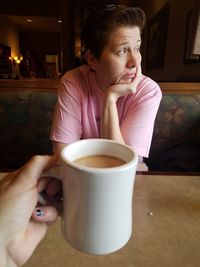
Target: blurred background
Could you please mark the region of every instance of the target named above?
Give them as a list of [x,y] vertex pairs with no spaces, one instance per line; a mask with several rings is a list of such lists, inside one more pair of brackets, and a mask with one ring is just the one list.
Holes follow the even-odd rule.
[[36,0],[32,1],[19,0],[15,1],[9,0],[0,0],[0,79],[30,79],[34,78],[57,79],[66,71],[73,67],[80,65],[82,60],[81,28],[85,18],[92,8],[105,3],[126,4],[132,6],[137,6],[143,9],[147,16],[147,23],[142,37],[143,41],[142,46],[142,60],[143,73],[151,77],[157,81],[200,81],[200,55],[199,48],[200,38],[197,33],[200,31],[199,9],[200,10],[199,0],[157,0],[105,1],[95,0],[91,1],[65,0],[44,0],[40,1]]

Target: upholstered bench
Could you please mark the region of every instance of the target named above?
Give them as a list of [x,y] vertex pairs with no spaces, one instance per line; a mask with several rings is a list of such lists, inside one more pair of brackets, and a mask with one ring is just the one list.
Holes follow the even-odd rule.
[[182,83],[160,83],[163,92],[163,96],[156,119],[154,129],[149,158],[145,160],[145,161],[151,171],[186,171],[193,172],[200,171],[200,84]]
[[[200,171],[200,84],[184,83],[159,83],[163,92],[163,97],[156,118],[149,158],[144,160],[151,171]],[[32,156],[36,154],[48,154],[52,152],[52,145],[49,139],[50,130],[57,97],[57,83],[53,89],[49,87],[49,82],[47,86],[32,88],[22,88],[19,86],[16,88],[5,88],[2,90],[0,83],[0,169],[15,169],[21,166]]]
[[18,92],[0,93],[0,164],[0,168],[14,169],[19,167],[30,158],[33,154],[48,154],[52,152],[52,146],[49,137],[51,123],[56,101],[57,97],[57,93],[55,90],[55,93],[51,92]]
[[52,152],[52,145],[49,139],[50,129],[53,115],[57,98],[58,80],[42,79],[34,79],[30,80],[23,80],[13,81],[15,80],[6,81],[0,80],[0,169],[15,169],[21,166],[32,156],[36,154],[48,154]]

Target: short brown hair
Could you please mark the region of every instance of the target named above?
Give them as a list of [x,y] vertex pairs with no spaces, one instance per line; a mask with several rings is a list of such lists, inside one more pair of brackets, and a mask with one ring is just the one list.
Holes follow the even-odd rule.
[[146,17],[144,11],[137,7],[130,7],[122,5],[111,5],[102,5],[95,9],[87,18],[84,25],[82,34],[85,50],[89,49],[93,53],[96,58],[99,58],[103,49],[107,43],[108,39],[109,39],[110,35],[113,31],[121,26],[138,26],[141,32],[144,27],[146,21]]

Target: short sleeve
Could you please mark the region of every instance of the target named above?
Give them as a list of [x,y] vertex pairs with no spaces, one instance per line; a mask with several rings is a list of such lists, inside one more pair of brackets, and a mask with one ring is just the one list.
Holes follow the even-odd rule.
[[74,141],[79,140],[82,134],[81,115],[81,103],[79,93],[77,87],[69,80],[66,78],[61,80],[60,85],[58,91],[58,98],[54,114],[50,137],[51,140],[68,144]]

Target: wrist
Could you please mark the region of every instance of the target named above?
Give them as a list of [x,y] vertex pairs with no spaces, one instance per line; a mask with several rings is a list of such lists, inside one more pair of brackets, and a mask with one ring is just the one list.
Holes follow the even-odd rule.
[[108,104],[116,104],[118,98],[115,93],[114,93],[110,91],[108,91],[105,98],[105,103]]

